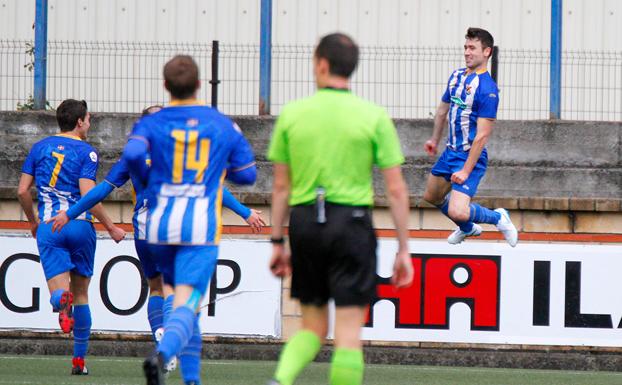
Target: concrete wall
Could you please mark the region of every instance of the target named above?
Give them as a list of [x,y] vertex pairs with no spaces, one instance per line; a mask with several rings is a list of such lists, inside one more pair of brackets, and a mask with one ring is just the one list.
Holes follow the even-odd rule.
[[[479,197],[512,198],[553,198],[557,201],[569,198],[596,198],[619,199],[622,195],[622,123],[599,122],[499,121],[489,144],[489,169],[478,193]],[[35,141],[58,132],[53,112],[1,112],[0,119],[0,196],[9,198],[17,185],[22,164],[31,146]],[[413,200],[416,206],[425,186],[425,181],[433,162],[422,150],[424,142],[430,137],[432,120],[397,120],[396,124],[406,158],[404,172]],[[266,203],[271,185],[271,168],[265,157],[274,118],[238,117],[236,119],[256,151],[260,175],[256,185],[248,188],[231,187],[234,192],[244,192],[241,200],[251,203]],[[99,150],[101,162],[100,173],[102,177],[118,157],[136,116],[132,114],[102,114],[93,115],[89,141]],[[382,205],[383,188],[380,178],[376,175],[377,202]],[[116,199],[126,200],[129,196],[117,193]]]

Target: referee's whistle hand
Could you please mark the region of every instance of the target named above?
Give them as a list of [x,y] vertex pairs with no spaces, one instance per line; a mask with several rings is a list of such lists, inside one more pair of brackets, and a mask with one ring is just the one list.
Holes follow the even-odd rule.
[[393,274],[391,278],[391,282],[397,289],[409,287],[412,283],[414,275],[414,272],[409,252],[404,250],[403,252],[398,252],[394,263]]

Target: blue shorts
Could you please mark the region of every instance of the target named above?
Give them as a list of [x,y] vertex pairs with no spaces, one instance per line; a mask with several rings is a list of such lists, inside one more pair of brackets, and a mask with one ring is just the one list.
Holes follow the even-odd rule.
[[91,277],[93,274],[94,258],[96,247],[96,234],[92,223],[84,220],[71,220],[64,226],[60,232],[52,232],[52,224],[41,223],[38,228],[37,233],[37,243],[41,261],[46,279],[47,281],[59,274],[69,271],[85,277]]
[[157,264],[156,257],[152,253],[152,245],[149,245],[146,240],[139,240],[135,238],[135,248],[142,267],[143,273],[147,279],[151,279],[156,277],[160,274],[160,270]]
[[163,275],[164,283],[175,286],[178,285],[188,285],[194,287],[204,296],[215,268],[217,262],[218,252],[218,246],[197,245],[193,246],[169,245],[156,245],[150,244],[151,252],[156,255],[157,263]]
[[[469,152],[456,151],[446,148],[431,170],[431,174],[438,177],[443,177],[446,181],[451,181],[452,174],[461,170],[468,157]],[[463,184],[451,183],[452,190],[459,191],[472,197],[476,194],[479,184],[485,173],[487,166],[487,151],[484,149],[474,168],[468,178]]]

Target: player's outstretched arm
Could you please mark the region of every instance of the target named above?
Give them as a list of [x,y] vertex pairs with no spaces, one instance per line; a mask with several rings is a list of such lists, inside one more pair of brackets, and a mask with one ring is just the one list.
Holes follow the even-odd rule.
[[253,231],[257,233],[261,231],[262,227],[266,226],[266,223],[260,215],[261,211],[256,210],[248,208],[240,202],[232,195],[228,189],[224,188],[223,191],[223,205],[233,211],[239,216],[243,218],[251,227]]
[[30,190],[32,186],[34,181],[34,177],[30,174],[22,173],[19,183],[18,188],[17,196],[21,206],[25,213],[30,225],[32,237],[36,238],[37,229],[39,224],[38,220],[35,215],[33,207],[33,202]]
[[408,230],[409,202],[408,191],[402,175],[400,165],[383,169],[382,171],[385,182],[390,209],[396,229],[398,241],[398,250],[394,264],[393,273],[391,280],[392,284],[398,288],[407,287],[412,283],[413,277],[413,268],[411,262],[410,254],[408,250]]
[[46,223],[53,222],[52,230],[53,232],[60,231],[69,221],[74,219],[81,215],[84,212],[92,208],[93,206],[102,201],[116,188],[108,182],[105,181],[100,183],[93,188],[74,205],[65,212],[61,211],[55,216],[49,219]]
[[[101,203],[98,203],[91,208],[91,212],[102,224],[106,229],[110,235],[113,240],[118,243],[125,238],[125,231],[115,225],[105,211]],[[93,180],[85,178],[80,178],[79,183],[81,195],[86,196],[90,190],[94,188],[95,184]]]
[[235,169],[229,169],[227,173],[227,179],[234,183],[244,185],[249,185],[255,183],[257,174],[256,166],[254,162],[253,163],[243,167]]

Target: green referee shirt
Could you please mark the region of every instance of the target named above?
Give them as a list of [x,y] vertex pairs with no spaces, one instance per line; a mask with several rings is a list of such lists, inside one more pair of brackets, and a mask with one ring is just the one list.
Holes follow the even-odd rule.
[[395,127],[384,109],[360,98],[346,90],[328,89],[320,89],[313,96],[286,104],[276,122],[268,152],[268,159],[275,163],[287,164],[290,168],[291,188],[289,205],[308,204],[314,202],[318,185],[324,187],[326,192],[326,201],[339,204],[369,206],[373,205],[373,164],[383,169],[401,165],[404,161]]

